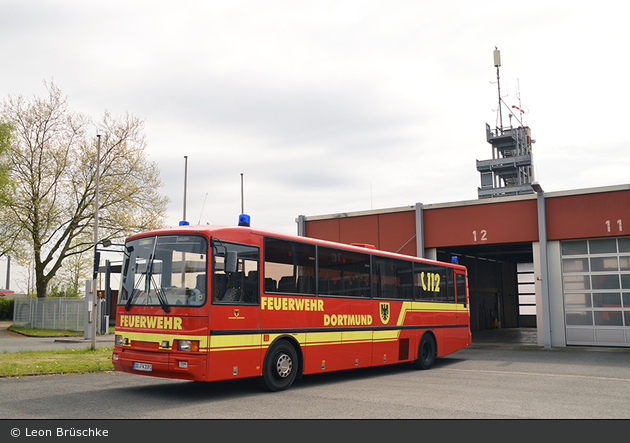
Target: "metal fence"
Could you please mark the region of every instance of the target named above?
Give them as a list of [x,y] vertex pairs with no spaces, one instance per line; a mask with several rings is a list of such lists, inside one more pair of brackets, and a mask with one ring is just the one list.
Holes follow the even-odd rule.
[[29,297],[25,298],[15,298],[14,310],[13,325],[27,328],[84,331],[84,322],[85,300],[82,298],[53,298],[41,299],[34,297]]

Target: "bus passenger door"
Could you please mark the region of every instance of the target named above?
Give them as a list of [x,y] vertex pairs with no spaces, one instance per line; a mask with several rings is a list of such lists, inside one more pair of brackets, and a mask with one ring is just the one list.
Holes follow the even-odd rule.
[[233,303],[229,304],[216,304],[212,306],[210,345],[208,362],[209,368],[209,382],[213,379],[220,380],[235,378],[256,376],[260,374],[261,348],[261,337],[259,331],[259,325],[260,307],[256,306]]

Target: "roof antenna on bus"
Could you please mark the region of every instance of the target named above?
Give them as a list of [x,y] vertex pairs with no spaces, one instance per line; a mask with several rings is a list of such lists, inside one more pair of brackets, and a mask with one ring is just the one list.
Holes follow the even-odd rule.
[[206,195],[204,199],[204,203],[203,203],[201,212],[198,223],[199,225],[201,224],[201,220],[202,216],[205,206],[205,204],[207,199],[208,193],[206,193]]
[[189,223],[186,219],[186,207],[187,179],[187,156],[184,156],[185,162],[185,168],[184,185],[184,189],[183,210],[183,219],[179,222],[179,226],[184,226],[189,225]]
[[239,221],[238,226],[244,226],[249,227],[250,225],[250,216],[244,213],[244,198],[243,177],[243,173],[241,173],[241,213],[239,217]]

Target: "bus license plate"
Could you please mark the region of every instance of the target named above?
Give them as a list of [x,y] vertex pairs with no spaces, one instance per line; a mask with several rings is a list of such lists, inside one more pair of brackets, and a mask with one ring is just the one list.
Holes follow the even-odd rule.
[[151,372],[152,370],[152,364],[136,362],[133,363],[133,367],[135,370]]

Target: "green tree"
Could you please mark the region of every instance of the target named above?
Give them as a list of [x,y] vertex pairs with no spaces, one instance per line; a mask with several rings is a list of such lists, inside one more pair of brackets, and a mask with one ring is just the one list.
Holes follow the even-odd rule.
[[67,258],[58,272],[48,285],[47,296],[50,297],[54,296],[63,297],[79,297],[83,296],[85,289],[84,280],[92,278],[94,254],[92,249],[82,254],[76,254]]
[[101,120],[94,122],[87,116],[70,110],[66,98],[54,84],[45,82],[48,95],[27,100],[21,96],[9,96],[0,106],[0,120],[9,122],[12,127],[7,165],[9,178],[15,185],[10,205],[0,211],[0,251],[5,251],[25,263],[33,263],[37,296],[45,298],[48,286],[66,259],[93,250],[94,234],[98,134],[100,139],[99,222],[99,239],[120,242],[131,233],[164,226],[168,198],[159,194],[158,189],[162,186],[157,165],[147,159],[143,121],[130,114],[116,117],[105,112]]

